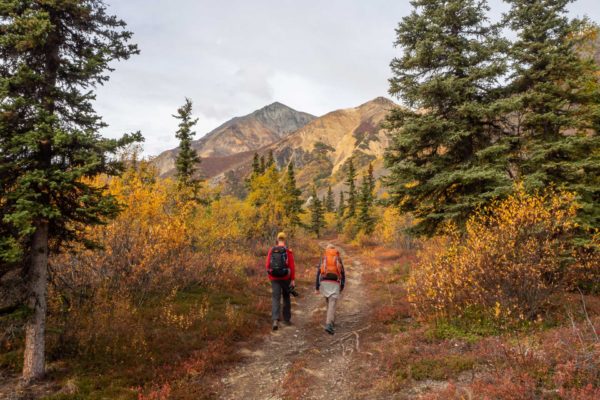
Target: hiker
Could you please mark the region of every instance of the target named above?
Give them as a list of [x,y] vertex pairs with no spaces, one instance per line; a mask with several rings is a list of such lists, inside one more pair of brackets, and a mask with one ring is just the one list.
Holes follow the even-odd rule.
[[345,272],[342,259],[338,250],[332,244],[328,244],[323,257],[317,269],[316,282],[316,294],[320,294],[325,297],[327,305],[327,311],[325,331],[332,335],[335,333],[335,312],[336,304],[345,286]]
[[277,236],[277,244],[269,250],[266,261],[266,267],[272,288],[272,328],[274,331],[278,329],[278,323],[280,319],[281,299],[283,296],[283,320],[286,325],[291,325],[291,305],[290,294],[295,286],[295,265],[292,251],[286,245],[286,236],[284,232],[280,232]]

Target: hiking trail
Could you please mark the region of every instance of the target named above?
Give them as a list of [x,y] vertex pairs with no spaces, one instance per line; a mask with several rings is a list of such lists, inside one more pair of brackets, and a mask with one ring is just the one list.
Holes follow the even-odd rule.
[[[278,331],[271,332],[263,341],[253,347],[243,347],[238,351],[246,358],[231,370],[221,381],[223,391],[217,398],[232,400],[240,399],[277,400],[288,398],[317,399],[353,399],[353,361],[357,359],[361,350],[361,333],[368,328],[368,312],[369,306],[362,283],[364,266],[361,260],[349,253],[333,240],[343,258],[346,270],[347,282],[336,312],[336,335],[328,335],[324,330],[326,307],[324,297],[316,294],[312,282],[308,287],[304,285],[300,287],[302,297],[292,299],[292,326],[281,325]],[[323,248],[330,242],[322,241],[318,244]]]

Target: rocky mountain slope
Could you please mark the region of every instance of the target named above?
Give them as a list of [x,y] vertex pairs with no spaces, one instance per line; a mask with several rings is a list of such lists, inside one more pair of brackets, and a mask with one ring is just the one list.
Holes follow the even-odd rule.
[[[199,139],[193,142],[193,147],[201,158],[206,159],[216,158],[212,161],[208,161],[205,169],[210,170],[211,173],[203,172],[209,177],[220,171],[214,171],[210,164],[214,163],[221,164],[218,160],[242,153],[256,150],[273,143],[304,126],[317,117],[310,114],[297,111],[279,102],[275,102],[248,115],[231,119]],[[177,149],[172,149],[162,153],[153,160],[161,176],[171,176],[174,172]]]
[[396,104],[382,96],[356,107],[334,111],[317,119],[280,141],[270,146],[267,150],[272,150],[279,165],[286,165],[291,160],[298,169],[297,179],[301,186],[305,186],[315,181],[321,186],[329,184],[336,185],[343,177],[343,167],[351,156],[359,170],[367,166],[369,162],[373,162],[378,173],[382,172],[382,159],[389,140],[381,125],[387,114]]
[[[301,188],[307,189],[314,181],[322,191],[330,184],[336,193],[340,190],[344,176],[343,167],[350,157],[354,159],[358,172],[365,168],[371,161],[374,165],[376,177],[384,174],[383,155],[389,141],[381,125],[390,109],[398,106],[382,96],[356,107],[347,109],[336,110],[314,120],[297,131],[278,141],[257,151],[261,155],[266,155],[272,150],[278,167],[284,167],[291,161],[296,166],[297,182]],[[229,157],[230,165],[219,174],[213,177],[213,181],[234,185],[250,172],[251,160],[254,152],[249,152],[246,157]]]

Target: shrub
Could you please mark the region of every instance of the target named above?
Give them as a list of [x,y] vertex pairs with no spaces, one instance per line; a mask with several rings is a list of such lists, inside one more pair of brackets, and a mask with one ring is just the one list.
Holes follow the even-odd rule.
[[520,185],[512,196],[478,212],[468,221],[464,234],[452,230],[447,236],[430,241],[420,253],[420,258],[408,281],[409,299],[421,316],[426,318],[451,317],[460,316],[465,309],[480,310],[484,317],[493,317],[498,323],[534,320],[541,317],[547,310],[551,300],[576,283],[578,279],[594,272],[600,260],[598,253],[589,246],[582,257],[582,251],[574,246],[574,239],[579,229],[575,221],[578,206],[572,193],[548,190],[542,193],[527,194]]
[[413,238],[406,234],[406,230],[413,225],[413,217],[409,214],[403,214],[395,207],[389,207],[384,209],[380,221],[375,230],[375,236],[383,243],[399,248],[409,250],[413,248],[415,244]]

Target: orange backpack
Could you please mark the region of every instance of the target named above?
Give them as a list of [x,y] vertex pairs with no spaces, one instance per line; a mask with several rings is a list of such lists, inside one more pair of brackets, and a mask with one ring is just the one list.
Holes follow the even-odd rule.
[[341,267],[340,256],[338,250],[334,249],[326,249],[322,261],[321,260],[320,272],[322,279],[331,280],[339,280],[341,276]]

